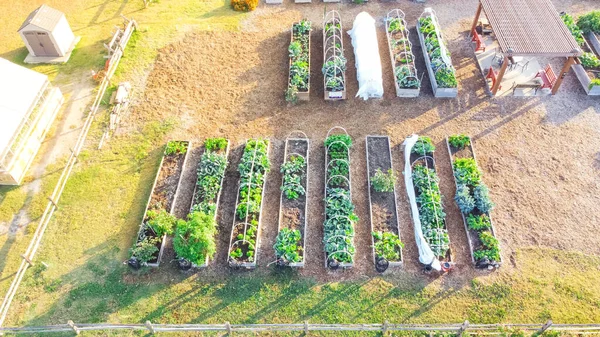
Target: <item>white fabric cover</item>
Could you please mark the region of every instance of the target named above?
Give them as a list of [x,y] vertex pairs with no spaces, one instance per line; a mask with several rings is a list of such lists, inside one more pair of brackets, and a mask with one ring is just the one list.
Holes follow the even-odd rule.
[[352,30],[347,32],[351,37],[356,60],[355,65],[357,69],[357,76],[359,84],[359,89],[355,97],[360,97],[366,100],[371,97],[378,98],[383,97],[382,70],[376,32],[375,21],[367,12],[362,12],[357,15],[354,21]]
[[412,171],[410,157],[412,149],[418,139],[418,135],[411,135],[403,142],[404,148],[405,164],[404,175],[405,183],[407,190],[414,226],[415,237],[419,253],[419,261],[426,265],[431,265],[434,270],[441,271],[441,266],[440,262],[434,254],[424,237],[422,230],[416,198],[412,176]]

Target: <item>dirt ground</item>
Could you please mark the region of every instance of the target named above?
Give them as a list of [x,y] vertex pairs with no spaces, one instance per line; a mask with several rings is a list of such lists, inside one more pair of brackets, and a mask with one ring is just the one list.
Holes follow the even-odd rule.
[[[279,167],[283,161],[285,137],[293,130],[302,130],[311,138],[306,266],[299,274],[323,281],[336,281],[374,276],[369,222],[365,136],[381,134],[390,136],[394,168],[398,173],[397,200],[401,237],[405,243],[403,272],[421,273],[402,173],[404,163],[400,144],[411,133],[431,136],[437,147],[435,156],[443,194],[451,245],[458,268],[447,278],[449,282],[481,273],[473,269],[461,215],[453,200],[455,190],[449,157],[443,137],[455,133],[467,133],[473,137],[478,160],[496,207],[493,213],[495,229],[500,240],[506,269],[518,268],[513,257],[517,248],[542,246],[600,255],[600,235],[596,235],[600,222],[600,131],[599,100],[586,96],[573,73],[566,76],[558,96],[542,98],[489,98],[484,91],[484,79],[477,67],[467,34],[476,6],[476,1],[427,1],[438,13],[459,79],[459,96],[455,99],[437,99],[433,97],[415,27],[416,21],[426,5],[405,1],[331,5],[327,9],[340,9],[344,31],[351,28],[353,18],[361,11],[367,11],[376,19],[385,93],[383,99],[364,101],[353,97],[358,87],[350,37],[344,34],[345,55],[348,60],[347,80],[348,100],[340,102],[323,101],[322,52],[322,27],[323,3],[299,5],[260,6],[244,23],[241,32],[195,32],[162,50],[148,79],[143,102],[130,113],[129,128],[144,120],[159,120],[174,116],[180,122],[175,138],[190,139],[196,147],[207,137],[222,136],[229,138],[234,145],[219,207],[220,230],[216,260],[197,275],[202,278],[239,272],[227,269],[227,248],[233,220],[238,178],[237,168],[244,140],[253,137],[270,137],[272,170],[268,175],[259,250],[258,272],[269,272],[274,268],[266,266],[275,259],[272,247],[276,238],[281,178]],[[356,263],[353,269],[342,272],[328,272],[323,265],[323,204],[324,140],[328,130],[337,124],[346,128],[355,142],[351,151],[353,200],[360,220],[356,227]],[[424,75],[420,97],[415,99],[396,98],[383,21],[385,14],[393,8],[403,8],[410,26],[418,70]],[[287,105],[284,99],[288,70],[289,29],[292,23],[304,17],[313,21],[311,56],[311,101],[293,106]],[[177,202],[178,216],[185,216],[192,194],[199,151],[195,151],[187,165]],[[563,60],[552,59],[553,69],[560,69]],[[593,2],[580,2],[582,9]]]

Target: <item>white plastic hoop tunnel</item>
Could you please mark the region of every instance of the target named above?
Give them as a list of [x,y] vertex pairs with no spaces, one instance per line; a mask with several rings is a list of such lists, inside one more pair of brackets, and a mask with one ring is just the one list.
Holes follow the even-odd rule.
[[360,97],[366,100],[369,98],[381,98],[384,92],[382,81],[382,69],[376,33],[375,20],[367,12],[362,12],[357,15],[354,21],[352,30],[347,32],[351,37],[356,59],[357,77],[359,84],[359,88],[356,97]]

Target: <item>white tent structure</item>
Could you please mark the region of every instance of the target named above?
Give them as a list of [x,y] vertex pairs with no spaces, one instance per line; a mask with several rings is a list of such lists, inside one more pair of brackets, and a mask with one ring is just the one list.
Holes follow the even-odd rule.
[[382,81],[382,69],[378,46],[375,21],[367,12],[362,12],[358,14],[353,23],[353,29],[347,32],[351,37],[356,59],[355,63],[357,70],[357,76],[359,84],[359,88],[356,97],[360,97],[366,100],[370,98],[382,98],[384,91]]
[[53,87],[49,81],[47,76],[0,58],[0,111],[0,185],[19,185],[23,179],[58,111],[64,100],[60,89]]
[[18,32],[23,40],[30,54],[25,58],[25,63],[63,63],[67,61],[79,39],[75,37],[63,13],[46,5],[42,5],[30,14],[18,30]]

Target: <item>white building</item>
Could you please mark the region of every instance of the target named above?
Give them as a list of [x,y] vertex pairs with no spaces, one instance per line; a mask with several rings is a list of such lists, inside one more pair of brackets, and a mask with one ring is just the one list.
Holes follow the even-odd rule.
[[63,13],[46,5],[42,5],[30,14],[21,26],[18,31],[30,54],[25,58],[25,63],[62,63],[66,62],[79,39],[75,37]]
[[60,89],[53,87],[49,81],[47,76],[0,58],[0,111],[0,185],[19,185],[22,181],[35,156],[38,151],[45,136],[56,116],[58,111],[64,100]]

